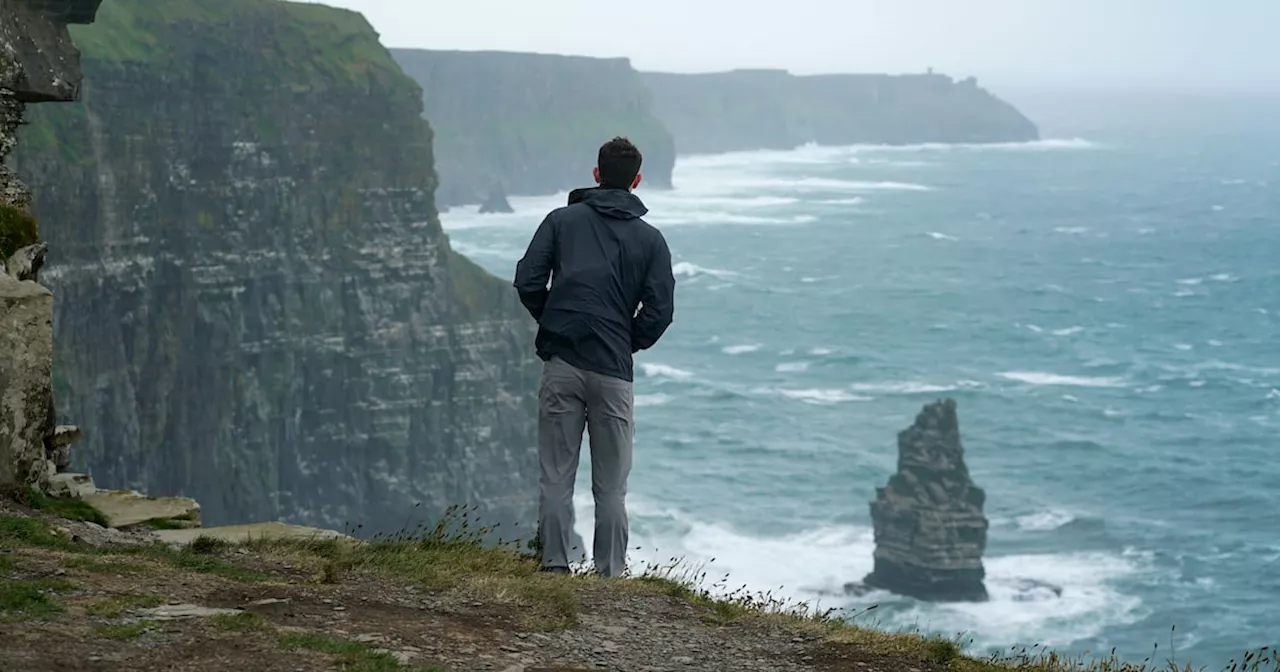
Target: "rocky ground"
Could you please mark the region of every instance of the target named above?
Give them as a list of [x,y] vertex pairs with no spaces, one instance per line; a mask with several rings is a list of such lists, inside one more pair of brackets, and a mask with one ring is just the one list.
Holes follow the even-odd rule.
[[964,657],[952,642],[874,632],[786,611],[781,605],[759,597],[715,601],[683,581],[651,576],[625,580],[537,574],[531,561],[508,549],[489,549],[452,534],[430,533],[409,539],[360,544],[349,541],[253,541],[238,546],[202,538],[183,548],[158,543],[145,531],[109,530],[90,522],[66,520],[6,502],[0,512],[0,669],[28,671],[131,670],[340,670],[378,672],[405,670],[494,670],[502,672],[852,670],[862,672],[1031,669],[1056,672],[1075,666],[1037,656],[1034,660],[991,662]]

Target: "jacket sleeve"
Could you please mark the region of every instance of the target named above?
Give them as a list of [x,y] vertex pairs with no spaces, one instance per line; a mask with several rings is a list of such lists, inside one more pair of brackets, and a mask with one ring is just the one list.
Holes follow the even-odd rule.
[[673,321],[675,280],[673,272],[670,251],[664,237],[659,232],[653,258],[651,259],[642,290],[640,311],[633,317],[632,332],[632,353],[650,348],[655,345]]
[[535,231],[524,255],[517,264],[513,285],[516,289],[522,303],[536,321],[540,320],[549,294],[548,285],[555,263],[555,234],[553,217],[549,214]]

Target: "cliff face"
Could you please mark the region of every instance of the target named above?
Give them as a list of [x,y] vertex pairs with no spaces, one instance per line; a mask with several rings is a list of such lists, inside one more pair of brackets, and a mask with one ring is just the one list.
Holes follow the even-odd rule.
[[43,276],[57,296],[55,384],[59,407],[86,430],[76,461],[101,484],[197,498],[206,524],[273,518],[338,529],[361,522],[367,531],[398,529],[415,514],[434,517],[447,504],[477,503],[487,520],[534,520],[536,509],[533,325],[507,286],[452,251],[435,215],[431,130],[422,118],[421,89],[398,68],[361,15],[318,5],[259,0],[109,0],[94,25],[75,32],[86,74],[81,104],[35,110],[15,165],[31,186],[51,251]]
[[40,243],[37,222],[27,211],[30,192],[3,163],[17,142],[16,131],[22,121],[26,103],[76,100],[81,80],[78,52],[68,35],[68,22],[91,22],[101,0],[0,0],[0,488],[46,486],[53,471],[65,465],[66,443],[57,432],[52,387],[53,295],[36,281],[47,247]]
[[787,149],[813,142],[821,145],[997,142],[1038,140],[1037,127],[1011,105],[979,87],[973,79],[958,81],[940,74],[912,75],[836,75],[796,76],[784,71],[745,70],[710,74],[643,73],[644,81],[652,92],[654,112],[676,136],[677,150],[682,154],[764,149]]
[[672,135],[651,112],[649,93],[640,77],[627,60],[500,52],[469,52],[392,49],[395,59],[423,88],[426,114],[436,131],[436,154],[440,179],[439,200],[446,205],[481,203],[497,183],[510,194],[547,194],[589,185],[599,145],[618,134],[628,136],[644,153],[643,173],[648,187],[669,188],[676,154]]
[[988,596],[984,583],[985,571],[982,562],[989,524],[983,513],[986,493],[974,484],[965,466],[954,399],[948,399],[925,406],[912,426],[900,432],[898,469],[870,504],[876,545],[873,572],[863,581],[866,585],[925,600],[952,601],[985,601]]

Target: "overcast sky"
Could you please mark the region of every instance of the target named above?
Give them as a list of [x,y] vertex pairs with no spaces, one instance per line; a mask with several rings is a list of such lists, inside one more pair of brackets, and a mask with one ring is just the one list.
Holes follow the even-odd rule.
[[785,68],[797,72],[917,72],[929,67],[960,77],[974,75],[983,83],[1217,88],[1280,89],[1280,0],[781,0],[324,0],[328,4],[364,12],[387,46],[441,49],[486,49],[630,57],[638,69],[690,72],[747,67]]

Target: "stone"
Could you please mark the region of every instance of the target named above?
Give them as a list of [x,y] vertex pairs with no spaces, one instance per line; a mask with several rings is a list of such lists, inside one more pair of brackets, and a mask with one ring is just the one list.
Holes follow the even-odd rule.
[[885,487],[878,488],[870,506],[876,545],[873,570],[864,580],[865,585],[918,599],[933,601],[984,601],[988,598],[982,557],[986,547],[989,522],[984,514],[985,492],[972,482],[964,458],[955,400],[947,398],[925,406],[912,425],[898,434],[898,468]]
[[137,611],[138,615],[144,618],[159,620],[172,620],[192,618],[200,618],[221,615],[235,615],[243,612],[239,609],[213,608],[190,604],[170,604],[148,609],[141,609]]
[[200,505],[192,499],[183,497],[150,497],[134,491],[126,490],[98,490],[81,498],[98,510],[106,517],[110,528],[124,528],[155,519],[186,519],[198,524],[200,512]]
[[78,427],[70,425],[59,425],[55,429],[49,456],[57,473],[61,474],[69,468],[71,460],[70,446],[82,437],[82,432]]
[[[352,539],[346,535],[330,530],[294,525],[278,522],[264,522],[248,524],[192,529],[170,530],[158,530],[154,533],[160,540],[170,544],[185,545],[202,536],[217,539],[231,543],[245,543],[252,539]],[[332,602],[325,599],[325,603]]]
[[494,186],[490,191],[488,196],[479,209],[479,213],[483,214],[498,213],[513,213],[514,210],[508,201],[505,193],[501,186]]
[[55,427],[52,390],[53,334],[52,326],[53,296],[47,288],[33,282],[16,280],[6,275],[0,275],[0,488],[27,485],[45,488],[52,470],[46,461],[47,443],[53,436]]
[[38,243],[22,247],[9,257],[5,272],[16,280],[38,282],[38,272],[44,263],[48,247],[47,243]]
[[70,499],[81,499],[96,492],[97,488],[93,480],[89,475],[74,473],[58,473],[51,477],[48,488],[48,492],[51,496]]
[[11,91],[19,102],[77,101],[82,78],[79,53],[72,41],[66,25],[92,23],[102,0],[5,0],[0,6],[0,44],[8,47],[0,52],[0,60],[13,59],[7,64],[0,64],[0,89]]

